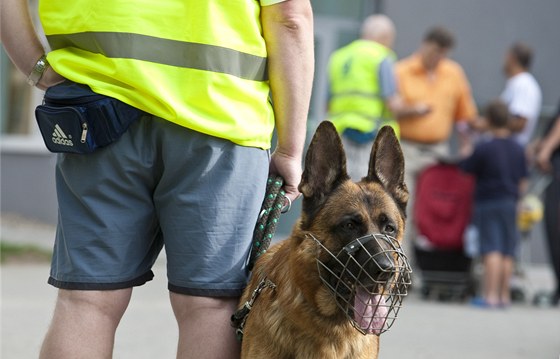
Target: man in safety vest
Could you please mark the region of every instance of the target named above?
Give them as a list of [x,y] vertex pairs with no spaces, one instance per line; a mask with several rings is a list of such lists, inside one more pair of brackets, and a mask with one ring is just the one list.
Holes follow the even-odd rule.
[[386,125],[393,127],[398,135],[400,129],[394,117],[401,117],[421,115],[429,112],[429,107],[422,103],[406,106],[398,94],[393,70],[393,66],[396,56],[391,49],[395,38],[395,28],[393,23],[386,15],[372,15],[365,19],[361,28],[361,38],[339,49],[332,54],[329,62],[328,71],[330,86],[330,94],[328,116],[341,134],[348,160],[348,173],[355,180],[360,180],[366,173],[372,144],[379,129]]
[[[41,350],[40,358],[112,358],[115,332],[130,300],[133,288],[153,279],[152,266],[165,245],[170,300],[179,328],[178,358],[239,358],[240,348],[229,322],[248,277],[246,261],[251,245],[252,234],[263,199],[269,172],[283,176],[288,199],[297,199],[313,70],[313,18],[309,0],[214,1],[184,0],[146,1],[42,0],[39,4],[40,19],[52,52],[46,54],[31,23],[27,0],[5,0],[1,7],[1,40],[10,57],[32,85],[44,89],[66,80],[89,86],[96,93],[114,98],[146,112],[116,142],[87,154],[59,154],[56,169],[59,220],[49,282],[59,289],[54,316]],[[269,152],[274,127],[279,141],[272,156]]]

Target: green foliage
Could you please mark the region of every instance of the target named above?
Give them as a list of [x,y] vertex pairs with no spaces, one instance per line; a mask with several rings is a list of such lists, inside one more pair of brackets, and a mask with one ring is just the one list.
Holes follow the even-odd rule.
[[51,252],[34,245],[9,243],[2,241],[0,243],[0,263],[4,264],[7,263],[19,262],[32,263],[40,263],[49,262],[52,256]]

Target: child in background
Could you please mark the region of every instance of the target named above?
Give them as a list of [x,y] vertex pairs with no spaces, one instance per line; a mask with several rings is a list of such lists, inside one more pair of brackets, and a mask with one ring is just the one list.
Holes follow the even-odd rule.
[[463,139],[460,150],[464,158],[460,163],[461,169],[476,176],[475,205],[473,223],[478,230],[483,267],[483,295],[473,299],[472,304],[488,308],[506,307],[511,303],[510,292],[510,281],[514,268],[514,261],[520,236],[516,224],[517,201],[527,185],[528,170],[523,148],[512,139],[508,124],[510,116],[506,105],[501,100],[494,100],[488,104],[483,115],[489,133],[472,150],[472,144]]

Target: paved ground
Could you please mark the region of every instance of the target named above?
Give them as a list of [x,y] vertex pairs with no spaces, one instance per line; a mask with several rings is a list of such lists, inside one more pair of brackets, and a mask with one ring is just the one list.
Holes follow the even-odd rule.
[[[463,303],[444,303],[422,300],[415,291],[406,300],[392,329],[381,337],[381,359],[450,359],[542,359],[560,359],[560,308],[540,308],[527,303],[515,305],[509,309],[492,311],[475,308]],[[9,264],[1,266],[1,358],[10,359],[36,358],[42,338],[48,326],[57,290],[46,284],[48,273],[48,264]],[[177,331],[167,296],[164,258],[156,263],[154,280],[145,286],[135,289],[130,306],[117,333],[115,353],[114,358],[132,359],[175,358]],[[2,239],[33,238],[37,245],[48,247],[54,231],[53,227],[37,224],[21,223],[15,226],[13,221],[4,221],[2,228]],[[526,268],[525,286],[528,294],[551,287],[552,279],[549,268],[541,266],[531,266]]]

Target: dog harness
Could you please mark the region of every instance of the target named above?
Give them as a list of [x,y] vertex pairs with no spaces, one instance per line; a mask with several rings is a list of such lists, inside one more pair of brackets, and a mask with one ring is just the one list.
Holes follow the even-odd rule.
[[261,292],[266,288],[270,288],[274,290],[277,287],[274,283],[265,277],[259,282],[257,288],[253,292],[249,301],[245,302],[243,306],[232,315],[231,320],[231,324],[236,330],[237,340],[242,341],[243,336],[243,332],[246,321],[249,314],[255,301]]

